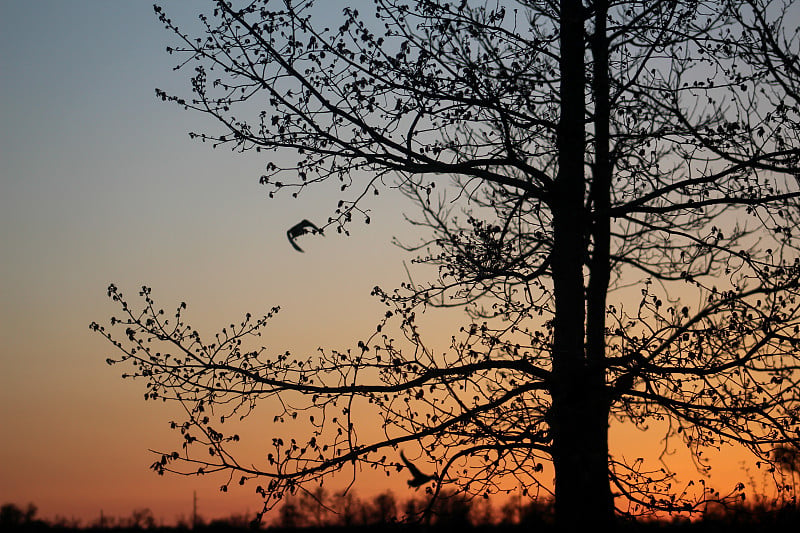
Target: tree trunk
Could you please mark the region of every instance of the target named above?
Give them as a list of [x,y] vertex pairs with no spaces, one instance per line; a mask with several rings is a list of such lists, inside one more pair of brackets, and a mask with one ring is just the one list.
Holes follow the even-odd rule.
[[[588,253],[588,238],[591,234],[596,245],[596,231],[602,232],[602,226],[593,225],[586,212],[584,167],[586,144],[584,122],[586,114],[583,7],[579,0],[561,0],[561,114],[559,124],[559,169],[554,197],[554,239],[552,265],[556,312],[554,324],[552,405],[549,418],[553,436],[553,458],[555,471],[556,521],[562,529],[609,526],[613,519],[613,505],[608,476],[608,404],[606,399],[603,364],[605,295],[608,283],[608,244],[605,245],[605,268],[592,273],[591,287],[595,292],[585,295],[583,266]],[[590,268],[603,261],[602,253],[591,263]],[[601,192],[593,186],[591,193]],[[602,286],[603,272],[607,281]]]

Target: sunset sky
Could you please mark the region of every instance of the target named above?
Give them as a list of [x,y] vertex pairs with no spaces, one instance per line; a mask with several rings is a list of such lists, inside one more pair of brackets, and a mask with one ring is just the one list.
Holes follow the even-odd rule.
[[[376,284],[392,288],[406,278],[403,262],[411,257],[389,243],[392,237],[415,239],[401,214],[414,208],[389,191],[372,203],[372,225],[353,224],[351,236],[305,237],[303,255],[288,246],[285,230],[302,219],[323,220],[334,210],[336,197],[322,187],[294,201],[286,195],[271,201],[257,181],[271,155],[242,155],[189,140],[189,130],[218,131],[206,118],[155,99],[155,87],[188,94],[187,73],[171,71],[176,59],[163,51],[173,38],[160,26],[149,1],[62,0],[0,1],[0,359],[0,503],[37,504],[43,517],[66,516],[92,520],[101,514],[123,516],[146,506],[167,523],[191,512],[192,494],[196,489],[200,513],[209,518],[258,509],[259,500],[250,487],[221,495],[217,489],[223,480],[155,476],[147,467],[154,459],[148,448],[172,448],[177,441],[168,427],[170,407],[142,401],[142,384],[120,380],[121,369],[104,365],[112,346],[88,329],[90,321],[106,322],[116,310],[104,292],[111,281],[132,299],[142,284],[150,285],[157,303],[169,309],[186,300],[190,323],[209,334],[250,312],[257,315],[278,304],[283,310],[265,331],[264,344],[276,351],[309,352],[320,346],[349,348],[363,333],[372,331],[383,308],[369,293]],[[728,449],[717,466],[720,491],[744,478],[738,467],[743,455]],[[615,440],[630,456],[645,455],[656,449],[641,433],[615,429]],[[170,0],[165,8],[174,20],[194,24],[201,1]],[[390,485],[401,498],[408,495],[403,479]],[[374,480],[356,488],[363,495],[380,488]],[[342,3],[330,1],[330,17],[336,17]],[[442,326],[444,340],[451,333]]]

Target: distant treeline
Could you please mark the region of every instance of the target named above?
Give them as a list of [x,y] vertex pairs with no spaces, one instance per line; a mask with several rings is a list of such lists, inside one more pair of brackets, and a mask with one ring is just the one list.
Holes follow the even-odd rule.
[[[30,504],[23,508],[13,504],[4,504],[0,510],[0,531],[16,530],[37,531],[88,531],[111,530],[122,533],[127,531],[174,532],[202,531],[207,533],[264,529],[281,533],[300,531],[311,533],[316,531],[335,532],[353,531],[357,532],[406,533],[429,531],[495,532],[516,531],[554,532],[552,504],[548,501],[509,501],[496,509],[489,500],[471,499],[453,495],[444,495],[431,506],[425,498],[411,498],[400,502],[392,492],[385,492],[367,500],[360,499],[351,492],[330,494],[321,489],[312,493],[304,493],[287,500],[260,523],[254,523],[253,516],[234,514],[226,518],[205,521],[202,517],[181,518],[176,525],[167,526],[159,522],[149,509],[136,509],[128,517],[110,517],[102,515],[86,524],[79,520],[60,517],[50,520],[37,519],[37,506]],[[652,519],[635,521],[621,517],[617,531],[758,531],[768,528],[777,533],[784,531],[797,531],[800,526],[800,507],[793,501],[770,501],[761,498],[734,507],[709,509],[703,514],[690,521],[685,516],[656,520]]]
[[[331,494],[320,488],[312,492],[303,492],[285,499],[281,505],[263,517],[257,527],[284,530],[328,528],[332,527],[363,528],[392,525],[406,527],[415,524],[461,527],[468,527],[539,523],[546,524],[552,521],[552,508],[550,502],[510,501],[497,510],[488,499],[471,499],[449,494],[440,495],[431,506],[429,498],[419,497],[400,500],[389,490],[368,499],[359,498],[351,491]],[[147,509],[136,509],[127,517],[100,516],[86,523],[77,520],[58,517],[50,522],[36,518],[37,508],[31,503],[25,510],[13,504],[5,504],[0,512],[0,527],[46,527],[68,529],[157,529],[166,527]],[[226,518],[207,521],[200,516],[189,518],[181,517],[171,529],[210,529],[229,528],[240,529],[253,527],[254,515],[234,514]]]

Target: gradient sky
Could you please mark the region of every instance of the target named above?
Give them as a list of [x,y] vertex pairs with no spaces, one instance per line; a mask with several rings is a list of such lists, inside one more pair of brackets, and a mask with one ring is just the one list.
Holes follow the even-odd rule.
[[[149,1],[61,0],[0,0],[0,343],[0,503],[37,504],[43,517],[73,516],[89,520],[104,514],[123,517],[136,508],[148,507],[167,522],[191,512],[192,491],[197,490],[200,512],[209,518],[258,508],[258,500],[250,489],[219,494],[220,480],[155,476],[148,468],[153,459],[148,448],[172,448],[177,441],[167,426],[171,408],[143,402],[141,384],[119,379],[120,369],[103,364],[112,347],[87,329],[92,320],[105,323],[116,310],[104,295],[111,281],[132,298],[143,283],[152,287],[156,302],[169,309],[186,299],[191,323],[208,334],[249,312],[259,314],[278,304],[284,309],[265,333],[264,342],[275,350],[312,351],[318,346],[345,347],[373,328],[383,308],[368,294],[376,283],[394,288],[404,277],[403,252],[389,244],[391,236],[411,236],[400,215],[408,205],[388,193],[375,203],[371,226],[354,225],[352,237],[305,238],[305,255],[293,251],[286,241],[285,230],[301,219],[324,220],[334,208],[334,196],[321,189],[296,200],[269,201],[257,181],[270,155],[244,156],[189,140],[188,130],[216,130],[206,118],[155,99],[154,87],[187,93],[187,74],[171,72],[175,60],[164,52],[172,37],[159,25]],[[166,7],[173,19],[191,24],[202,2],[169,0]],[[629,446],[628,455],[645,455],[654,448],[640,434],[617,430],[615,438]],[[738,481],[740,455],[729,452],[720,467],[723,485]],[[331,16],[345,3],[330,1]]]
[[[105,322],[116,310],[104,294],[111,281],[132,298],[143,283],[152,286],[158,302],[169,308],[186,299],[193,324],[209,333],[249,312],[259,314],[278,304],[283,308],[264,341],[278,350],[313,350],[320,344],[343,345],[373,328],[381,308],[368,294],[376,283],[392,285],[403,276],[402,254],[388,243],[401,221],[399,208],[377,208],[371,226],[360,225],[349,239],[335,235],[304,242],[305,254],[296,253],[287,243],[284,231],[302,218],[324,219],[335,206],[325,190],[298,200],[269,201],[258,181],[268,157],[246,157],[189,140],[187,131],[214,124],[155,98],[154,87],[183,90],[189,85],[185,74],[171,72],[174,60],[163,51],[172,37],[161,27],[148,1],[0,1],[0,322],[0,502],[36,503],[44,516],[126,515],[135,507],[149,507],[168,520],[191,509],[192,491],[197,487],[201,510],[210,515],[256,508],[250,489],[237,503],[215,491],[220,483],[157,477],[146,468],[153,461],[147,449],[176,443],[167,426],[168,408],[144,403],[140,384],[118,379],[122,370],[103,364],[112,347],[87,329],[91,321]],[[167,8],[176,20],[195,21],[199,2],[169,1]]]

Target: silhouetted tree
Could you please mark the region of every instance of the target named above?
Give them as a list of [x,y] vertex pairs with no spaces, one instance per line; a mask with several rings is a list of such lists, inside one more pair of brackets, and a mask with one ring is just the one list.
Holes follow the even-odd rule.
[[130,517],[122,521],[123,527],[126,527],[136,529],[151,529],[156,527],[156,521],[152,511],[148,508],[133,509]]
[[775,477],[778,482],[778,487],[780,492],[781,500],[785,505],[789,505],[796,507],[798,502],[797,495],[797,474],[800,473],[800,449],[794,445],[779,445],[773,451],[773,458],[775,465],[773,474],[777,474]]
[[212,530],[217,529],[239,530],[243,531],[249,529],[253,523],[253,519],[246,514],[234,513],[224,518],[214,519],[209,522],[207,528]]
[[488,498],[476,498],[471,501],[471,508],[470,521],[475,526],[486,526],[495,525],[497,518],[492,500]]
[[367,523],[380,524],[386,524],[398,521],[397,510],[397,503],[394,494],[390,491],[386,491],[378,494],[373,498],[368,510],[369,518]]
[[472,505],[473,499],[469,498],[463,493],[455,493],[447,491],[440,494],[433,502],[431,513],[435,523],[441,527],[447,527],[448,529],[469,527],[472,523]]
[[505,525],[512,524],[521,524],[531,527],[540,527],[552,522],[553,512],[552,502],[540,501],[524,502],[510,500],[500,510],[501,519],[500,523]]
[[331,523],[330,517],[329,498],[327,491],[323,487],[319,486],[300,494],[300,507],[306,518],[306,522],[313,527],[321,527]]
[[404,521],[413,522],[417,522],[424,517],[424,513],[427,506],[426,502],[414,497],[405,500],[402,506],[402,513]]
[[773,457],[779,468],[789,473],[793,474],[800,471],[800,451],[797,447],[786,445],[778,445],[773,451]]
[[35,518],[39,509],[33,503],[29,503],[25,509],[21,508],[16,505],[8,502],[0,507],[0,526],[4,529],[8,528],[27,527],[44,524]]
[[295,528],[307,526],[308,524],[306,516],[301,508],[295,499],[291,498],[285,500],[282,505],[278,508],[278,517],[275,522],[275,525],[279,527],[290,528]]
[[[800,71],[797,39],[786,17],[789,0],[491,0],[374,0],[369,18],[353,7],[344,7],[341,26],[315,19],[313,1],[214,2],[212,12],[201,17],[205,35],[187,35],[157,6],[162,21],[180,40],[180,65],[192,65],[191,96],[157,95],[217,119],[223,131],[193,137],[240,150],[297,153],[293,166],[269,162],[263,184],[296,195],[322,181],[339,181],[343,195],[325,225],[345,232],[353,220],[369,221],[367,195],[394,184],[420,209],[415,222],[431,237],[406,246],[437,273],[424,283],[406,283],[397,291],[374,290],[389,308],[377,331],[351,351],[328,350],[303,359],[246,348],[241,341],[260,332],[272,314],[225,328],[209,343],[183,321],[183,303],[174,318],[163,315],[145,287],[143,309],[132,307],[113,284],[107,292],[124,310],[112,323],[126,330],[122,341],[94,323],[122,352],[122,359],[147,381],[147,398],[179,400],[188,416],[173,425],[183,435],[185,451],[163,454],[155,470],[227,471],[234,481],[267,480],[257,488],[267,508],[285,492],[356,464],[403,471],[397,449],[403,447],[416,468],[436,479],[426,486],[435,492],[446,486],[477,496],[520,486],[528,493],[543,491],[554,468],[556,520],[566,526],[610,522],[615,508],[622,513],[692,510],[702,503],[670,486],[670,473],[647,472],[640,461],[627,464],[608,450],[609,420],[627,420],[641,427],[664,420],[667,438],[681,439],[704,467],[703,449],[737,442],[767,462],[774,446],[798,441],[798,256],[797,252]],[[306,419],[309,435],[275,436],[265,462],[238,461],[230,443],[239,439],[220,425],[232,416],[246,416],[258,402],[277,408],[275,420]],[[445,354],[424,344],[415,317],[429,305],[462,306],[470,318]],[[384,437],[364,443],[354,411],[367,405],[379,411]],[[387,333],[393,319],[404,335],[397,340]]]
[[362,503],[355,495],[352,490],[345,490],[337,492],[333,495],[332,506],[337,512],[335,525],[348,526],[353,526],[359,523],[359,516]]

